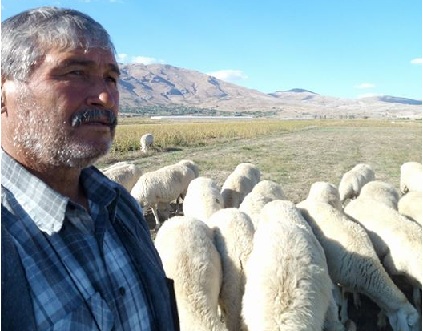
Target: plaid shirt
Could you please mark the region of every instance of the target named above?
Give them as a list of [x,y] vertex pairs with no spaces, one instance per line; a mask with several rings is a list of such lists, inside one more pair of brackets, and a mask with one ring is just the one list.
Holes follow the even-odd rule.
[[133,262],[112,225],[115,220],[118,199],[122,199],[116,186],[93,168],[83,169],[80,180],[88,198],[90,214],[80,206],[54,191],[2,151],[2,208],[6,208],[11,216],[2,220],[15,242],[26,274],[33,302],[35,321],[39,330],[141,330],[151,330],[151,312],[147,304],[146,289],[134,268]]

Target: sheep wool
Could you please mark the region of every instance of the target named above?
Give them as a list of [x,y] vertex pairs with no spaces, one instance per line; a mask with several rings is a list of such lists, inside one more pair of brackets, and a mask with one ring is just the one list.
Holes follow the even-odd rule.
[[155,217],[156,227],[160,227],[160,222],[158,212],[158,207],[160,203],[164,208],[164,204],[170,204],[172,201],[177,200],[180,195],[185,193],[189,184],[195,177],[195,173],[188,167],[182,164],[176,163],[151,172],[147,172],[140,176],[137,182],[131,190],[131,194],[140,204],[144,208],[150,207]]
[[168,221],[164,223],[157,233],[155,240],[155,245],[162,261],[166,276],[174,280],[176,299],[178,308],[181,331],[227,331],[226,327],[220,320],[218,313],[218,300],[222,279],[222,268],[219,254],[213,242],[213,232],[203,221],[183,216],[174,216]]
[[417,281],[421,289],[422,273],[422,229],[420,225],[413,221],[402,215],[396,210],[378,201],[359,197],[346,206],[345,213],[361,224],[367,231],[375,249],[384,266],[390,274],[407,276],[412,281]]
[[421,225],[422,223],[422,192],[411,191],[407,193],[401,197],[398,203],[398,211],[403,215],[412,219]]
[[422,164],[418,162],[406,162],[401,165],[400,170],[400,190],[402,194],[404,194],[410,191],[422,192],[423,177],[422,176]]
[[240,163],[231,174],[227,177],[222,186],[221,191],[222,196],[224,200],[224,208],[238,208],[247,194],[251,192],[254,187],[260,180],[260,171],[254,164],[250,163]]
[[391,184],[380,180],[373,180],[362,187],[360,194],[360,198],[364,198],[373,199],[381,202],[392,208],[397,209],[399,198],[399,194],[395,187]]
[[375,179],[375,174],[372,168],[367,164],[363,163],[359,163],[354,167],[350,170],[345,173],[342,177],[338,188],[340,195],[341,202],[344,202],[348,199],[353,199],[357,197],[360,193],[362,187],[367,183]]
[[154,138],[153,134],[149,133],[142,135],[140,139],[140,148],[143,153],[147,153],[148,151],[152,146],[154,142]]
[[112,165],[106,168],[99,170],[110,179],[122,185],[129,193],[139,178],[142,174],[142,170],[140,166],[134,164],[126,161],[122,161],[124,162],[119,162]]
[[206,221],[214,213],[223,208],[223,199],[216,181],[206,177],[201,176],[191,181],[188,186],[186,195],[183,202],[183,209],[184,215]]
[[246,282],[243,300],[242,314],[246,328],[250,331],[278,330],[291,331],[309,331],[322,329],[331,298],[332,282],[328,274],[326,260],[322,248],[306,223],[292,202],[285,200],[274,200],[265,205],[261,211],[260,222],[256,230],[253,241],[253,247],[246,268]]
[[216,212],[207,220],[207,224],[214,230],[216,247],[221,257],[223,273],[223,278],[219,301],[220,306],[223,318],[229,331],[239,331],[241,324],[241,307],[245,284],[245,277],[244,270],[249,256],[251,252],[254,233],[254,229],[250,218],[244,213],[235,208],[225,208]]
[[260,212],[263,207],[269,202],[275,200],[282,200],[286,199],[285,193],[280,185],[270,180],[262,180],[254,186],[251,192],[247,194],[247,195],[242,202],[239,207],[240,211],[244,212],[251,218],[254,228],[258,226]]
[[307,200],[310,200],[324,202],[329,204],[338,210],[342,210],[342,205],[340,200],[340,196],[338,188],[333,184],[324,181],[320,181],[312,184],[308,193]]
[[380,307],[385,315],[391,320],[402,319],[404,324],[417,322],[417,312],[400,290],[394,283],[382,265],[368,235],[363,227],[349,218],[344,212],[326,203],[306,199],[297,206],[304,217],[310,225],[317,238],[323,247],[327,260],[330,276],[334,283],[338,284],[348,292],[354,293],[358,292],[367,296]]

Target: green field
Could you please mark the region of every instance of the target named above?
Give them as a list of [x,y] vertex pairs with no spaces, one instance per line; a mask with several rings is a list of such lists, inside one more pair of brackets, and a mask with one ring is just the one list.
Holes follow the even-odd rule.
[[[215,179],[221,185],[239,162],[253,162],[261,169],[262,179],[269,179],[281,184],[288,198],[294,202],[298,202],[306,197],[310,185],[317,181],[327,181],[338,185],[343,174],[359,162],[369,163],[375,171],[377,178],[388,182],[399,188],[400,165],[408,161],[422,161],[422,121],[390,120],[258,120],[188,122],[184,121],[156,121],[137,119],[122,119],[117,128],[116,137],[111,153],[98,162],[97,166],[102,167],[117,161],[129,160],[141,165],[145,172],[154,170],[185,158],[191,159],[198,163],[201,175]],[[155,138],[155,149],[145,155],[139,151],[139,138],[146,133],[152,133]]]

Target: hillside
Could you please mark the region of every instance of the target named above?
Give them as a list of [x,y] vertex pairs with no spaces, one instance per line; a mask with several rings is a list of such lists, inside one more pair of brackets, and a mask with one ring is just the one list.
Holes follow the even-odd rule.
[[421,101],[390,96],[383,96],[359,99],[343,99],[321,95],[298,87],[288,91],[278,91],[268,94],[256,90],[250,89],[220,80],[212,76],[196,71],[180,68],[165,64],[153,64],[149,65],[137,64],[120,64],[121,74],[120,84],[121,94],[121,108],[123,112],[148,109],[149,114],[155,114],[156,110],[160,108],[174,109],[183,108],[180,114],[186,114],[187,110],[201,109],[208,110],[206,114],[245,113],[254,114],[255,116],[306,117],[398,117],[421,118]]

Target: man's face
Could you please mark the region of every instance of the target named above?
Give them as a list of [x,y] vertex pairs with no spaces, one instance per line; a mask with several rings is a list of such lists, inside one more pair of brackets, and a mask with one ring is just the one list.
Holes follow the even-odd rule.
[[7,111],[2,116],[2,147],[11,155],[24,164],[33,161],[50,166],[84,167],[92,163],[101,156],[107,153],[110,148],[114,138],[116,122],[111,122],[118,114],[119,94],[117,85],[119,76],[118,67],[113,54],[107,50],[99,48],[94,48],[87,50],[78,50],[63,52],[51,50],[26,81],[7,80],[1,85]]

